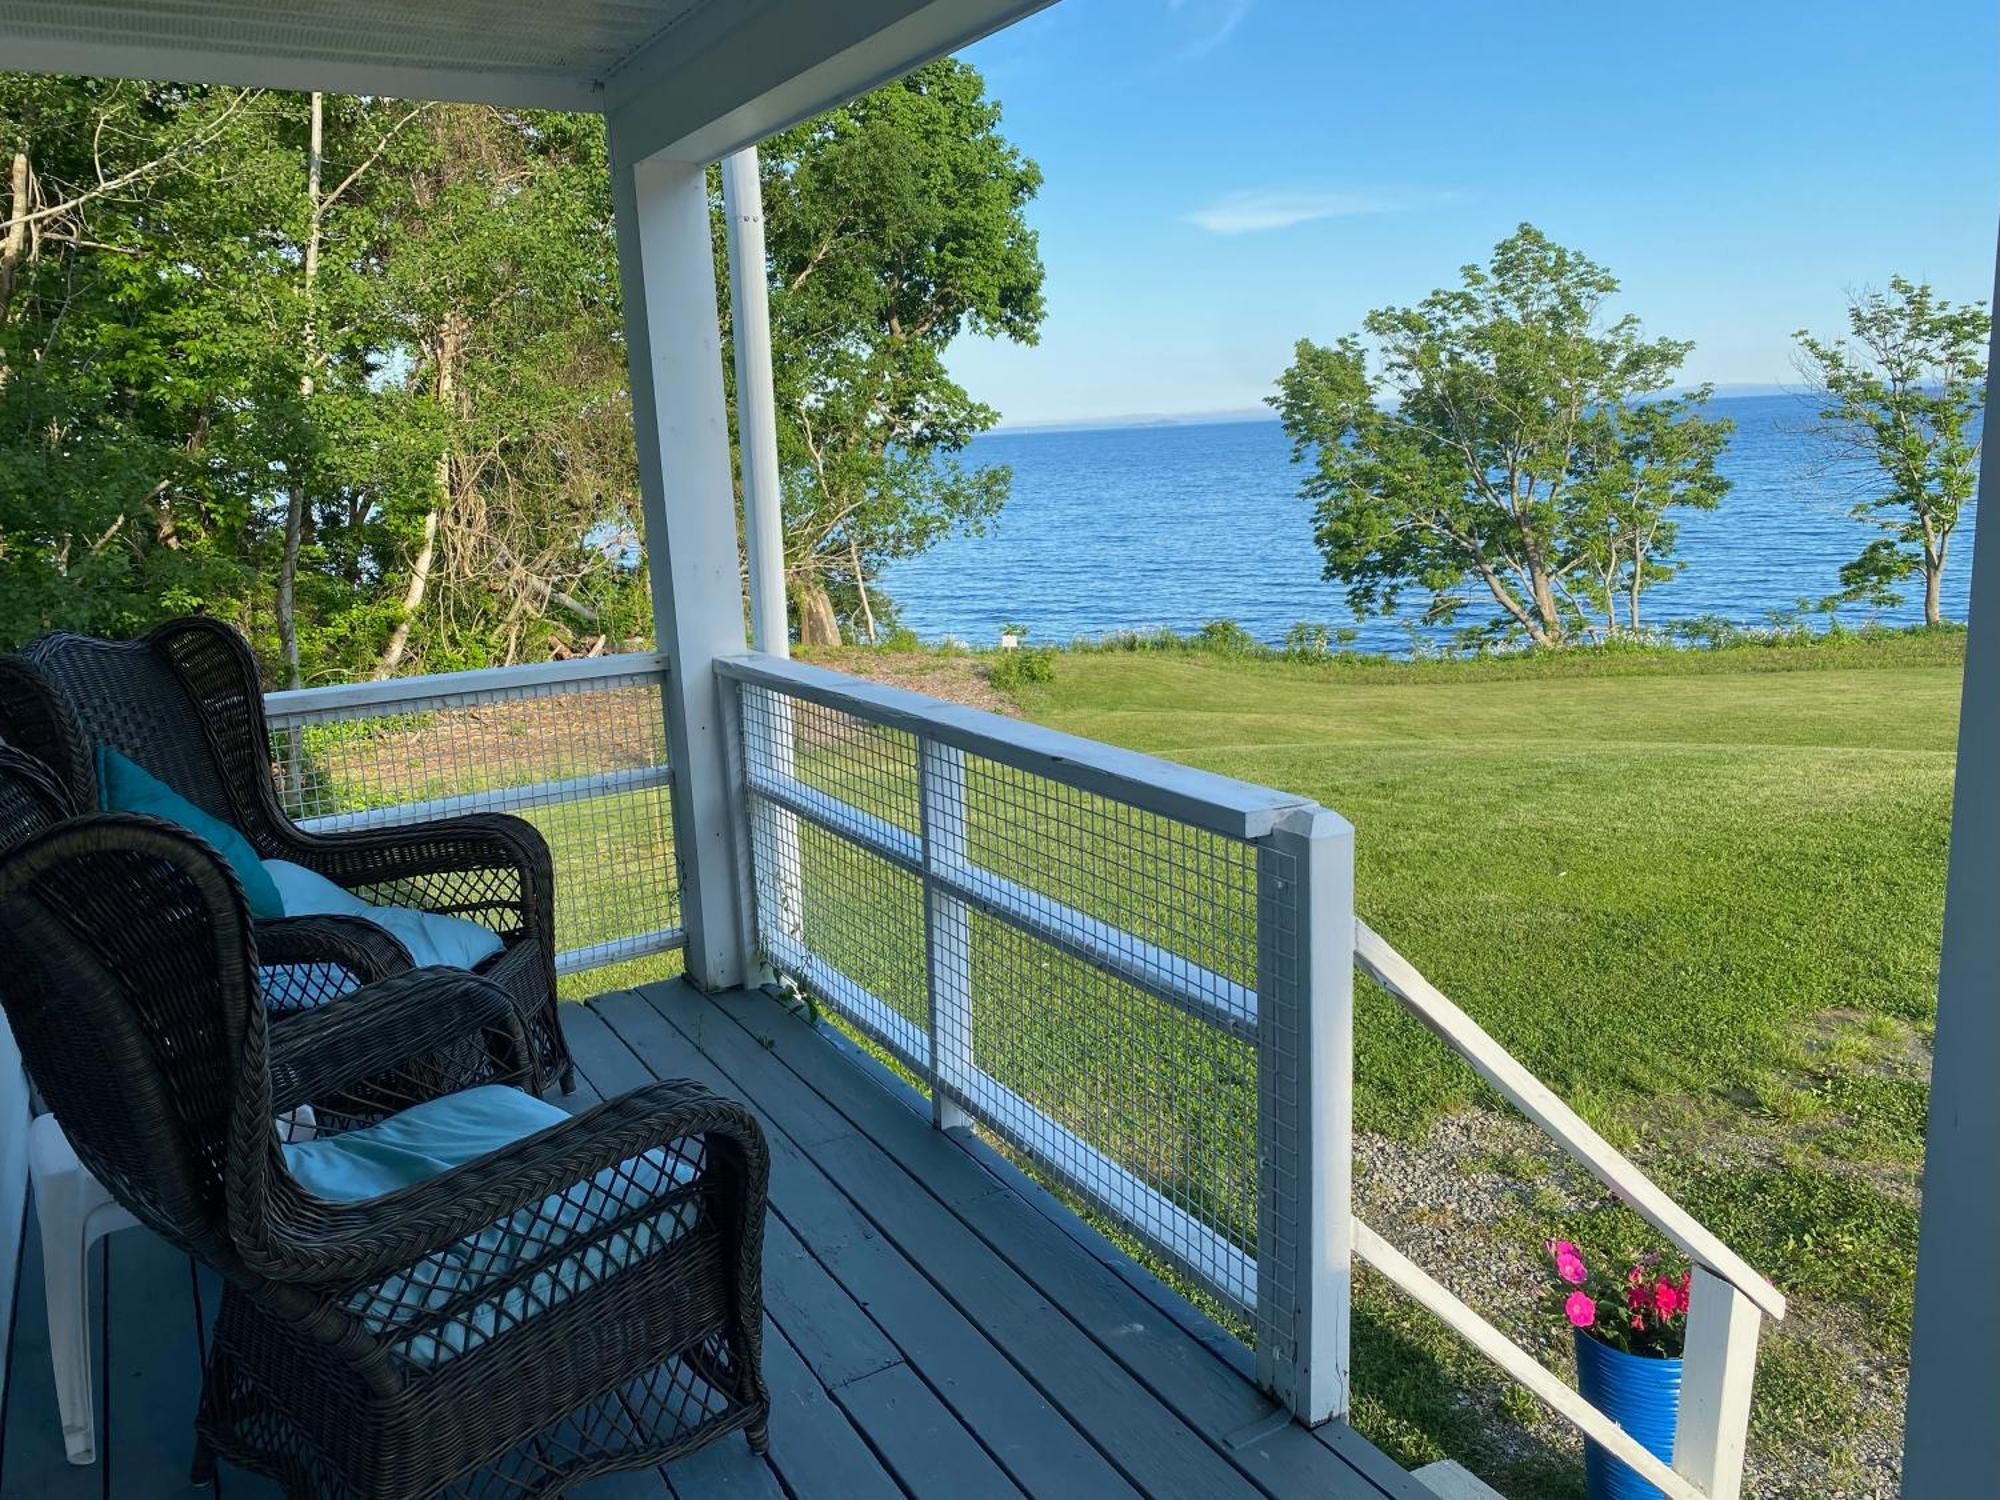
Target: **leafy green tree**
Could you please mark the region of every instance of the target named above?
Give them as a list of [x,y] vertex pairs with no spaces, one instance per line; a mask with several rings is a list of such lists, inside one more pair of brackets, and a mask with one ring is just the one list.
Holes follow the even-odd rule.
[[[1683,396],[1661,398],[1596,409],[1588,414],[1576,484],[1579,567],[1570,597],[1597,606],[1607,635],[1642,631],[1642,590],[1675,577],[1686,564],[1673,556],[1678,537],[1677,509],[1715,510],[1732,485],[1716,467],[1735,425],[1727,419],[1702,419],[1697,414],[1713,393],[1706,385]],[[1621,601],[1626,609],[1622,623],[1617,614]]]
[[1881,476],[1851,513],[1884,532],[1841,569],[1842,597],[1893,601],[1895,584],[1913,576],[1922,577],[1925,624],[1939,625],[1941,588],[1954,532],[1977,485],[1978,448],[1973,429],[1984,407],[1990,318],[1985,303],[1955,304],[1935,295],[1930,286],[1892,276],[1888,292],[1872,291],[1849,300],[1847,339],[1828,340],[1798,331],[1802,365],[1820,395],[1823,431],[1842,453]]
[[1561,643],[1622,586],[1637,620],[1636,594],[1668,573],[1675,536],[1668,512],[1683,505],[1713,506],[1727,487],[1713,467],[1729,428],[1699,414],[1705,391],[1647,412],[1643,400],[1667,388],[1692,345],[1643,336],[1636,317],[1605,321],[1604,305],[1619,285],[1607,270],[1525,224],[1496,246],[1487,267],[1464,266],[1459,287],[1437,290],[1414,307],[1380,309],[1363,320],[1373,357],[1356,334],[1328,346],[1301,339],[1273,397],[1299,462],[1311,464],[1301,492],[1314,503],[1315,531],[1328,578],[1345,582],[1354,611],[1390,613],[1409,587],[1428,591],[1427,618],[1449,621],[1468,605],[1466,590],[1484,593],[1498,611],[1489,630],[1523,636],[1540,646]]
[[762,172],[770,263],[774,382],[780,417],[788,583],[803,640],[836,640],[841,614],[869,635],[885,605],[873,583],[885,562],[921,551],[953,532],[979,529],[1001,508],[1012,476],[1003,465],[966,465],[959,456],[998,416],[949,377],[946,348],[963,332],[1033,343],[1044,313],[1043,266],[1024,211],[1041,184],[1040,171],[1001,134],[999,106],[987,98],[977,70],[945,59],[772,139],[763,147]]

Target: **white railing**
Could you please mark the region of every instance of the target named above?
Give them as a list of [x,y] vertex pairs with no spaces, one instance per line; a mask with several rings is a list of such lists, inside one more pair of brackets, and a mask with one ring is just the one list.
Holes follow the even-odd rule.
[[1346,1277],[1302,1274],[1304,1267],[1347,1265],[1347,1089],[1352,829],[1300,798],[788,661],[753,656],[721,663],[744,810],[744,860],[756,953],[882,1047],[928,1088],[939,1125],[978,1124],[1253,1324],[1265,1383],[1311,1421],[1346,1411]]
[[[981,1126],[1252,1322],[1262,1382],[1305,1421],[1347,1411],[1348,1267],[1358,1255],[1574,1425],[1676,1500],[1734,1500],[1739,1493],[1760,1318],[1784,1316],[1785,1298],[1604,1140],[1352,913],[1352,828],[1306,800],[790,661],[755,655],[718,664],[743,822],[739,855],[753,952],[885,1049],[931,1093],[937,1123]],[[1352,978],[1357,967],[1424,1022],[1453,1052],[1695,1263],[1678,1432],[1669,1466],[1351,1213]],[[1254,1076],[1254,1105],[1228,1086],[1233,1065]]]
[[650,652],[270,693],[265,700],[281,797],[289,813],[309,830],[336,831],[389,826],[480,812],[510,812],[536,824],[550,845],[555,864],[557,970],[565,975],[681,946],[662,705],[666,660]]

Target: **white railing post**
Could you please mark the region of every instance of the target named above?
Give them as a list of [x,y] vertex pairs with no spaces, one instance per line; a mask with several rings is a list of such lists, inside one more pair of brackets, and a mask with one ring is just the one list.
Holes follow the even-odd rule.
[[1761,1322],[1760,1310],[1728,1282],[1699,1265],[1694,1269],[1686,1331],[1680,1407],[1672,1467],[1714,1500],[1736,1500],[1740,1492]]
[[1260,1382],[1307,1425],[1346,1415],[1349,1404],[1349,1308],[1353,1228],[1351,1212],[1351,1128],[1354,934],[1352,826],[1331,812],[1309,806],[1282,814],[1274,831],[1259,841],[1259,1204],[1256,1323]]
[[941,1130],[971,1125],[971,1116],[947,1095],[947,1086],[963,1091],[971,1081],[972,1047],[970,922],[966,904],[941,884],[939,870],[963,870],[967,857],[965,763],[963,750],[925,737],[919,741],[919,784],[924,863],[925,934],[928,981],[928,1032],[934,1124]]

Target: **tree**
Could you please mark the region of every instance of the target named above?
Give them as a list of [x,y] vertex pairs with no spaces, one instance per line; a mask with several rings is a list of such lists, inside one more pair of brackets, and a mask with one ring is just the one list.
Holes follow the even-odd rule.
[[1851,299],[1847,309],[1848,339],[1823,340],[1802,329],[1796,334],[1803,368],[1820,396],[1823,431],[1840,452],[1881,474],[1868,495],[1853,505],[1851,514],[1885,532],[1840,570],[1844,597],[1891,600],[1895,583],[1917,574],[1923,580],[1925,624],[1941,623],[1941,586],[1962,508],[1976,491],[1978,452],[1972,429],[1984,407],[1990,317],[1984,303],[1955,304],[1936,296],[1930,286],[1892,276],[1888,292],[1871,291]]
[[774,384],[780,419],[788,583],[803,641],[835,640],[843,614],[869,635],[888,606],[874,581],[885,562],[921,551],[954,532],[979,529],[1001,508],[1012,476],[1003,465],[966,465],[958,457],[998,416],[950,378],[943,354],[965,332],[1032,343],[1044,313],[1042,263],[1024,210],[1040,186],[1041,174],[999,131],[1000,113],[976,69],[945,59],[767,141],[761,154],[770,265]]
[[1485,632],[1524,636],[1537,645],[1560,644],[1596,610],[1612,621],[1610,597],[1622,589],[1636,629],[1639,592],[1672,572],[1673,508],[1716,505],[1728,484],[1714,469],[1730,425],[1700,415],[1706,390],[1650,408],[1644,399],[1666,389],[1692,345],[1643,337],[1636,317],[1604,322],[1604,305],[1619,284],[1605,269],[1525,224],[1495,247],[1488,267],[1464,266],[1459,287],[1435,291],[1415,307],[1379,309],[1363,320],[1375,359],[1354,334],[1329,347],[1301,339],[1270,403],[1280,412],[1297,461],[1312,464],[1301,493],[1314,503],[1315,533],[1329,579],[1343,581],[1354,611],[1390,613],[1408,587],[1428,591],[1427,619],[1450,620],[1469,604],[1464,590],[1483,591],[1498,611]]

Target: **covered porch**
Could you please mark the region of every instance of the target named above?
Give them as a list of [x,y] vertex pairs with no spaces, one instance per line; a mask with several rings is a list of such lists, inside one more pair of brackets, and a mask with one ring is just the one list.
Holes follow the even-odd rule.
[[[855,1500],[859,1497],[1204,1497],[1430,1500],[1430,1493],[1340,1423],[1306,1431],[1260,1392],[1243,1345],[990,1150],[931,1130],[928,1103],[877,1063],[762,991],[703,995],[682,981],[663,981],[565,1006],[565,1027],[582,1076],[573,1109],[657,1078],[692,1077],[753,1107],[772,1147],[771,1215],[765,1257],[765,1373],[773,1399],[771,1453],[758,1459],[738,1440],[716,1443],[662,1469],[601,1478],[578,1491],[585,1496]],[[99,1465],[66,1464],[49,1376],[37,1253],[25,1265],[0,1462],[0,1493],[9,1497],[190,1496],[212,1493],[187,1479],[203,1320],[217,1304],[213,1276],[137,1228],[104,1241],[91,1283],[98,1358]],[[267,1480],[225,1466],[212,1492],[232,1497],[278,1494]]]
[[[774,1147],[765,1367],[774,1398],[768,1461],[726,1442],[667,1468],[593,1482],[589,1494],[1404,1496],[1425,1493],[1350,1429],[1349,1280],[1358,1257],[1675,1500],[1731,1500],[1740,1492],[1760,1326],[1785,1300],[1356,918],[1351,826],[1311,801],[789,662],[776,568],[777,461],[757,324],[756,210],[732,189],[740,475],[722,366],[707,170],[767,134],[1036,9],[1045,0],[713,0],[617,7],[465,0],[425,12],[199,1],[175,9],[92,0],[62,8],[0,4],[0,52],[9,67],[601,111],[608,124],[657,653],[270,695],[276,775],[295,818],[350,828],[484,809],[529,816],[556,849],[559,964],[585,1101],[655,1078],[693,1076],[749,1103]],[[1696,1265],[1680,1432],[1669,1462],[1650,1453],[1352,1213],[1350,1111],[1356,970],[1400,1004]],[[184,1493],[203,1276],[141,1233],[113,1239],[98,1279],[100,1468],[66,1465],[45,1372],[32,1233],[16,1302],[0,1480],[8,1495]],[[1919,1391],[1948,1406],[1971,1388],[1941,1382],[1954,1344],[1919,1317]],[[1966,743],[1991,734],[1990,663],[1975,626]],[[1972,854],[1953,881],[1953,929],[1973,944],[1964,904],[1991,901]],[[22,1169],[0,1161],[0,1210],[25,1212]],[[1963,1169],[1962,1211],[1990,1219],[1992,1194]],[[1934,1475],[1952,1461],[1934,1427],[1915,1423]],[[0,1139],[17,1142],[28,1104],[17,1088]],[[1947,1164],[1979,1160],[1954,1126]],[[253,1494],[261,1482],[225,1471],[221,1490]],[[1943,1223],[1946,1251],[1983,1240]],[[0,1269],[17,1238],[0,1212]]]

